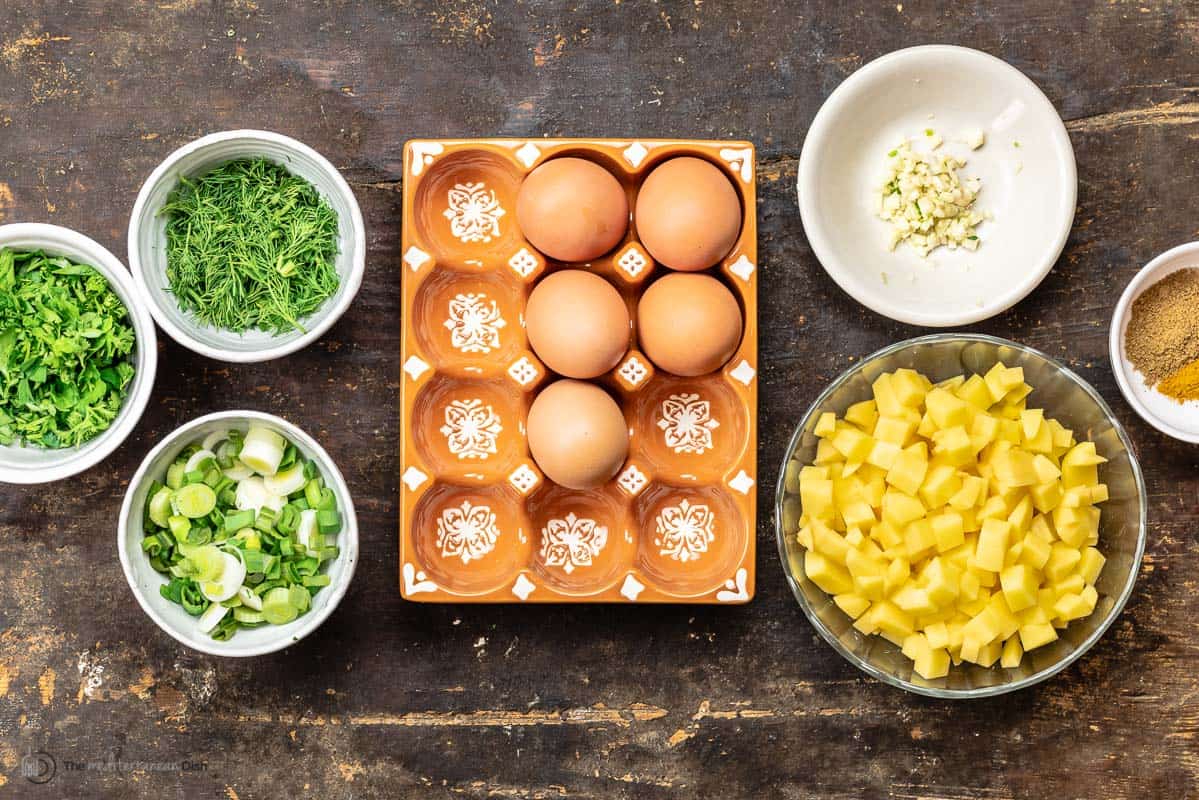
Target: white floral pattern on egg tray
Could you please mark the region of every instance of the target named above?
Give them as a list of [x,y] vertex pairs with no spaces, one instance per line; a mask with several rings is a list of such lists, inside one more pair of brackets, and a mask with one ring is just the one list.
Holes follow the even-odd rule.
[[540,550],[539,554],[546,566],[559,566],[569,575],[575,568],[590,566],[593,560],[607,544],[608,531],[606,527],[598,525],[595,519],[588,518],[579,518],[573,512],[567,514],[564,519],[550,519],[542,530]]
[[666,445],[679,454],[688,453],[701,454],[713,448],[712,431],[719,426],[719,422],[711,417],[709,401],[700,399],[699,394],[691,393],[670,396],[662,402],[661,411],[662,419],[658,420],[657,425],[663,431]]
[[506,213],[500,204],[493,190],[487,190],[484,182],[457,184],[448,191],[448,208],[442,213],[450,222],[452,234],[464,243],[487,243],[500,235],[499,219]]
[[706,504],[692,504],[684,498],[678,506],[669,506],[662,509],[655,520],[657,537],[653,540],[655,545],[660,548],[660,555],[667,556],[678,561],[685,562],[699,558],[702,554],[708,551],[708,545],[716,539],[713,530],[715,516]]
[[482,558],[493,550],[500,533],[496,523],[496,516],[487,504],[475,506],[465,500],[461,505],[444,509],[437,521],[437,544],[444,558],[459,557],[463,564]]
[[507,325],[500,313],[496,301],[487,299],[487,294],[481,293],[473,293],[459,294],[450,300],[448,306],[448,317],[443,324],[451,333],[451,345],[463,353],[488,353],[500,347],[500,338],[499,331]]
[[490,455],[497,454],[497,438],[503,429],[500,418],[490,405],[484,405],[481,399],[452,400],[447,406],[444,413],[445,423],[439,430],[446,437],[449,450],[461,460],[468,459],[484,460]]

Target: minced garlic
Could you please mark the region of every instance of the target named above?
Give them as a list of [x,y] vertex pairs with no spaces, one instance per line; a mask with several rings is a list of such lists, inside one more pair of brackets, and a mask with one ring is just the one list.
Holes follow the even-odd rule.
[[[974,226],[991,217],[972,209],[982,185],[978,178],[960,179],[957,170],[965,166],[965,161],[950,154],[919,153],[912,150],[907,139],[888,154],[888,172],[879,193],[878,216],[893,224],[888,248],[893,251],[899,243],[906,241],[923,257],[942,244],[952,250],[960,247],[973,251],[980,245]],[[942,138],[933,132],[925,131],[935,150]]]

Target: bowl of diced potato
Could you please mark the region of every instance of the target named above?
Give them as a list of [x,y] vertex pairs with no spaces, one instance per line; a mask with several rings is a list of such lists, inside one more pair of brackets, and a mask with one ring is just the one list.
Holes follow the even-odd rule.
[[1045,354],[1014,342],[977,334],[941,334],[903,341],[866,357],[832,383],[813,404],[790,441],[776,493],[776,523],[780,556],[796,600],[822,637],[855,666],[883,681],[920,694],[949,698],[976,698],[1017,690],[1049,678],[1082,656],[1106,631],[1130,597],[1146,542],[1146,491],[1130,440],[1101,396],[1078,376]]

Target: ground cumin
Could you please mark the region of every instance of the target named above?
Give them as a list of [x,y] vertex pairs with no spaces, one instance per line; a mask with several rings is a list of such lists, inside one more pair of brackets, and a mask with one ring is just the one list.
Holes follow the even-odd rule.
[[1141,372],[1147,385],[1152,388],[1199,358],[1199,268],[1187,268],[1172,273],[1145,290],[1133,303],[1125,338],[1125,353],[1135,368]]

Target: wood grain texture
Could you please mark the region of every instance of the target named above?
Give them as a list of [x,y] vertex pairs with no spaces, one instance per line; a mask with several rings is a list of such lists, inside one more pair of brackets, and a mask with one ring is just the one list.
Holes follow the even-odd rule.
[[[0,487],[0,797],[645,798],[1199,798],[1199,452],[1153,432],[1121,401],[1106,358],[1107,321],[1125,281],[1154,254],[1199,235],[1195,201],[1199,123],[1199,7],[1177,2],[839,3],[600,2],[158,0],[154,2],[21,0],[0,6],[0,221],[48,221],[82,230],[124,257],[127,219],[139,184],[172,149],[211,130],[259,126],[292,135],[324,152],[354,184],[368,224],[368,277],[352,309],[319,343],[288,359],[244,367],[199,358],[164,338],[155,395],[136,433],[106,462],[74,480],[39,488]],[[895,48],[932,41],[975,46],[1005,58],[1037,81],[1067,120],[1080,172],[1078,219],[1063,258],[1039,289],[1014,309],[973,329],[1017,339],[1059,356],[1097,386],[1129,428],[1146,467],[1152,526],[1143,570],[1129,608],[1093,651],[1051,682],[1012,696],[960,705],[914,697],[865,678],[818,639],[790,597],[775,559],[768,490],[760,493],[758,598],[746,608],[465,607],[404,604],[396,589],[400,154],[412,136],[620,135],[752,138],[759,147],[761,299],[760,450],[764,482],[807,403],[853,359],[920,330],[878,318],[839,291],[810,254],[794,202],[795,159],[819,103],[856,67]],[[200,413],[237,406],[268,410],[295,422],[323,442],[352,484],[361,524],[363,556],[349,594],[324,628],[284,653],[241,662],[192,654],[161,633],[137,608],[122,578],[112,535],[120,499],[139,460],[162,435]],[[206,761],[203,771],[67,771],[65,760]],[[55,755],[59,774],[44,787],[18,777],[19,759],[30,749]]]

